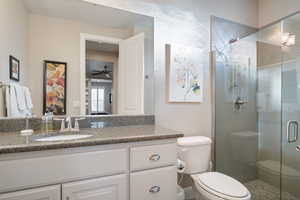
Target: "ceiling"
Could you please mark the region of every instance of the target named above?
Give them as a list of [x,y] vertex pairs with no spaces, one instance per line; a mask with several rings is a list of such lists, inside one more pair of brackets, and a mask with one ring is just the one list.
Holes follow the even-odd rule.
[[118,54],[119,50],[119,46],[117,44],[101,43],[93,41],[87,41],[86,44],[86,49],[89,50],[100,51],[105,52]]
[[135,25],[139,25],[153,27],[153,18],[151,17],[133,13],[126,11],[108,7],[99,5],[96,5],[79,0],[23,0],[26,8],[30,13],[49,16],[52,17],[62,18],[66,19],[79,21],[104,27],[123,29],[128,29],[134,27]]

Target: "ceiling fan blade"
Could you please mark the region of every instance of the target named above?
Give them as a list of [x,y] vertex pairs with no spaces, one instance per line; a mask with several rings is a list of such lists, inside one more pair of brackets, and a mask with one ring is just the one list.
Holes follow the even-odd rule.
[[104,72],[102,71],[93,71],[92,74],[104,74]]

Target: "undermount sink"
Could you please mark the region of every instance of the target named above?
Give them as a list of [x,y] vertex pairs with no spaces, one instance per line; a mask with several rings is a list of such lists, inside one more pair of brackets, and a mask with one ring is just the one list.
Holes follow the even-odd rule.
[[94,136],[92,135],[86,134],[88,135],[80,134],[75,134],[73,135],[59,135],[51,136],[47,136],[40,138],[35,139],[35,141],[42,142],[52,142],[59,141],[72,140],[88,138]]

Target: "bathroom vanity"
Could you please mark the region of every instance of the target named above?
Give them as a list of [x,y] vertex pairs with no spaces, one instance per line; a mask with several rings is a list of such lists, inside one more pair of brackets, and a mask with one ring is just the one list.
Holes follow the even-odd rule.
[[176,199],[177,176],[176,169],[176,138],[184,135],[169,130],[157,127],[154,125],[144,125],[140,126],[133,126],[115,127],[100,129],[85,129],[85,134],[88,130],[93,136],[89,138],[77,140],[49,142],[38,142],[34,140],[39,134],[32,136],[27,144],[24,138],[17,133],[1,133],[0,138],[0,170],[1,174],[0,183],[0,200],[36,200],[41,199],[54,200],[58,200],[62,199],[67,200],[141,200],[172,200]]

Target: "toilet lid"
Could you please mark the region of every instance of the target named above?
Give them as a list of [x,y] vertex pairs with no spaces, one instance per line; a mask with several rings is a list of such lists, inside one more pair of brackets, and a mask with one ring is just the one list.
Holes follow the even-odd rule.
[[199,174],[197,178],[197,182],[202,188],[207,189],[211,192],[215,193],[216,195],[220,194],[219,195],[236,198],[243,198],[248,196],[249,192],[245,186],[238,181],[228,176],[221,173],[215,172],[209,172],[207,173]]
[[177,139],[177,145],[180,146],[186,147],[191,146],[208,145],[212,143],[210,142],[212,142],[210,138],[202,136],[191,136],[189,137],[182,137]]

